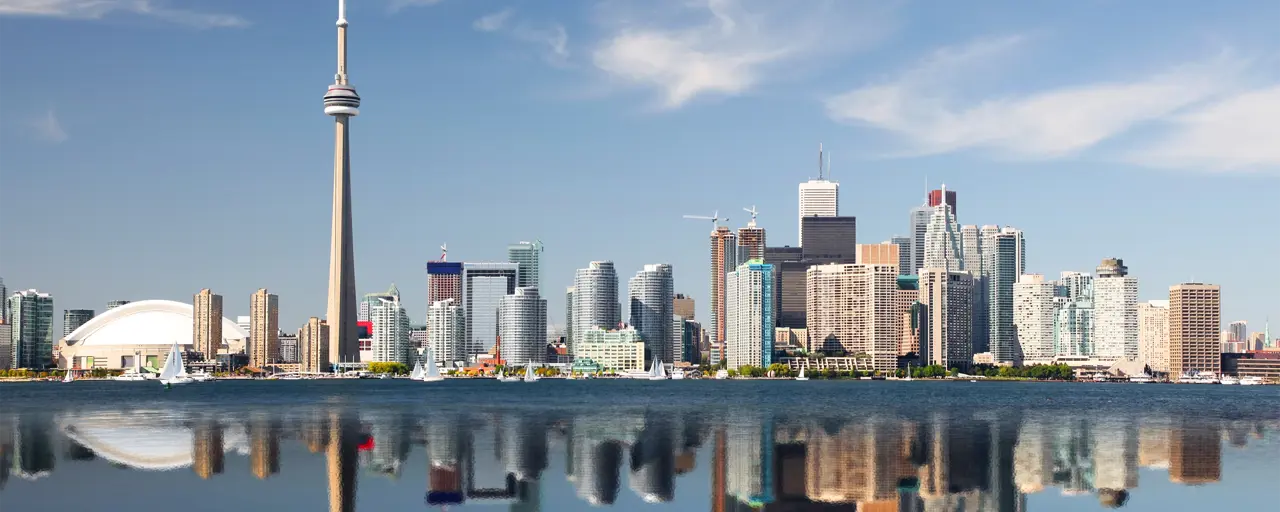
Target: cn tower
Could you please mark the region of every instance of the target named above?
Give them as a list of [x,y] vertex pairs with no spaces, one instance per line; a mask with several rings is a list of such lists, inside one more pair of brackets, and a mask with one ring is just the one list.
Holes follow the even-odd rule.
[[335,151],[330,266],[328,289],[327,320],[329,331],[329,360],[330,364],[358,362],[357,311],[354,266],[350,181],[349,120],[359,114],[360,99],[354,87],[348,83],[346,71],[346,37],[345,0],[339,0],[337,26],[337,72],[334,85],[330,85],[324,97],[324,112],[335,118]]

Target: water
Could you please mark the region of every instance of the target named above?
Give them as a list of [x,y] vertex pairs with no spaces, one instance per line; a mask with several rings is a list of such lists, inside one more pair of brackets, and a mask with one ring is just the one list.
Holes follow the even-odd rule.
[[531,384],[457,380],[429,384],[395,381],[329,381],[219,382],[181,386],[165,392],[155,381],[0,384],[0,511],[199,511],[568,510],[801,511],[1061,511],[1122,507],[1127,510],[1269,510],[1280,498],[1275,482],[1280,456],[1280,387],[930,382],[543,381]]

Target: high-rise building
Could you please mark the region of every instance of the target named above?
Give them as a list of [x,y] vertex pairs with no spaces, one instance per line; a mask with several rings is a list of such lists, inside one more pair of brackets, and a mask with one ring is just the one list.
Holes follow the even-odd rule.
[[696,315],[695,300],[691,297],[678,293],[673,296],[673,314],[680,316],[686,320],[695,321]]
[[571,286],[566,289],[565,299],[566,298],[565,336],[566,352],[571,355],[573,354],[572,347],[572,343],[574,339],[574,315],[573,317],[574,303],[575,287]]
[[281,332],[278,335],[280,351],[279,359],[281,363],[292,364],[300,363],[298,339],[296,334],[292,334]]
[[912,268],[913,257],[912,253],[913,243],[910,237],[899,236],[895,235],[887,243],[896,244],[899,248],[899,271],[900,275],[913,275],[915,272]]
[[736,267],[737,258],[736,253],[736,236],[729,228],[722,226],[717,226],[710,236],[710,260],[711,272],[710,299],[711,317],[709,321],[711,329],[711,344],[723,345],[725,338],[725,283],[726,275]]
[[912,249],[911,248],[912,262],[907,273],[913,275],[917,274],[919,270],[924,267],[925,249],[925,242],[928,228],[934,209],[926,205],[914,207],[909,213],[908,235],[911,239]]
[[804,235],[805,227],[802,219],[809,217],[826,217],[839,215],[839,184],[824,177],[822,149],[820,145],[819,158],[819,179],[812,179],[799,185],[799,246],[804,247]]
[[982,233],[977,225],[961,225],[960,230],[961,247],[963,254],[970,256],[965,261],[964,270],[969,272],[977,278],[984,275],[983,268],[983,258],[981,257],[984,253],[982,244],[983,240]]
[[672,326],[672,336],[675,349],[672,356],[672,362],[685,362],[693,364],[701,363],[701,352],[699,346],[701,334],[701,326],[696,322],[686,319],[679,315],[673,315]]
[[[7,304],[0,304],[0,323],[8,323],[8,309]],[[7,301],[9,296],[2,277],[0,277],[0,300]]]
[[596,327],[607,330],[617,328],[621,320],[620,306],[618,302],[618,280],[613,261],[592,261],[586,268],[578,269],[575,273],[572,312],[573,321],[572,332],[573,336],[567,349],[571,355],[576,356],[575,347],[589,329]]
[[[12,325],[6,323],[0,322],[0,370],[14,369],[14,341]],[[0,310],[7,310],[7,303],[0,303]]]
[[1060,356],[1092,356],[1095,352],[1093,330],[1094,332],[1093,278],[1090,274],[1072,271],[1060,272],[1055,299],[1057,314],[1055,329],[1055,353]]
[[352,230],[351,179],[348,125],[351,118],[359,114],[360,99],[354,87],[348,83],[346,71],[346,33],[345,4],[339,1],[337,71],[334,84],[330,85],[324,97],[325,115],[335,116],[335,146],[333,202],[326,325],[331,329],[329,357],[330,363],[355,362],[359,360],[359,343],[357,329],[357,304],[354,271],[354,246]]
[[517,288],[524,287],[532,287],[541,289],[540,276],[540,254],[544,248],[540,241],[530,242],[522,241],[508,246],[508,261],[518,265],[518,277]]
[[1248,335],[1247,322],[1242,320],[1231,322],[1228,327],[1228,330],[1231,334],[1231,341],[1238,342],[1248,342]]
[[216,361],[219,349],[223,339],[222,327],[223,313],[223,297],[206,288],[194,295],[193,302],[193,332],[192,349],[203,357],[203,361]]
[[933,207],[925,237],[923,268],[936,269],[943,269],[954,272],[963,270],[966,266],[960,232],[954,213],[947,204],[940,204]]
[[671,299],[674,289],[672,266],[668,264],[646,264],[629,282],[629,312],[630,322],[640,333],[646,347],[648,359],[657,358],[664,362],[674,362],[675,341],[672,337],[671,325],[673,314],[673,303]]
[[428,343],[436,361],[452,367],[454,363],[466,361],[465,347],[466,335],[466,320],[464,312],[458,301],[451,299],[446,299],[432,304],[428,310]]
[[973,275],[962,271],[948,271],[943,268],[923,268],[919,276],[919,303],[926,308],[926,326],[921,331],[919,343],[922,364],[938,365],[948,368],[967,369],[972,362],[973,355],[970,332],[972,319],[970,308],[973,298]]
[[1046,281],[1042,274],[1023,274],[1013,288],[1013,333],[1016,346],[1015,353],[1021,357],[1020,363],[1029,365],[1052,363],[1055,356],[1056,284],[1052,281]]
[[897,299],[897,245],[884,244],[890,254],[884,256],[888,263],[832,264],[811,266],[807,272],[808,313],[808,334],[814,348],[829,352],[841,351],[851,356],[867,355],[871,366],[865,369],[890,371],[895,370],[902,327],[903,303]]
[[728,367],[735,368],[745,365],[767,368],[773,361],[773,351],[774,321],[772,317],[773,266],[760,260],[754,260],[745,263],[726,276],[726,340],[723,346]]
[[531,287],[518,287],[514,294],[503,297],[500,302],[499,313],[500,337],[500,355],[507,365],[541,364],[546,362],[547,348],[547,301],[539,296],[537,288]]
[[975,225],[962,225],[960,229],[961,249],[965,256],[963,269],[973,275],[975,298],[972,304],[972,345],[975,353],[993,352],[991,327],[989,312],[990,293],[984,265],[988,259],[983,242],[994,242],[994,233],[999,232],[996,226],[986,226],[992,229],[989,235],[986,229],[981,230]]
[[49,367],[53,364],[53,329],[54,311],[52,295],[33,289],[14,292],[8,299],[9,325],[11,325],[11,359],[15,368],[24,368],[41,369]]
[[778,326],[802,330],[806,325],[806,295],[805,286],[807,265],[803,262],[803,249],[799,247],[767,247],[764,260],[774,266],[775,283],[773,312]]
[[502,297],[515,293],[518,277],[518,264],[511,263],[465,262],[463,266],[463,308],[466,319],[466,342],[463,348],[463,355],[469,362],[493,348],[498,337],[498,310]]
[[88,309],[70,309],[64,310],[63,325],[63,332],[62,337],[65,338],[81,326],[90,320],[95,316],[95,311]]
[[106,309],[108,310],[128,304],[132,301],[126,300],[113,300],[106,303]]
[[[398,362],[408,364],[412,361],[410,351],[410,324],[408,316],[400,302],[400,297],[398,292],[376,297],[376,301],[370,309],[370,320],[373,326],[371,349],[371,362]],[[392,290],[396,290],[393,284]]]
[[953,213],[957,211],[957,195],[955,191],[947,191],[944,186],[940,189],[931,190],[928,195],[928,205],[931,207],[936,207],[943,203],[943,197]]
[[1139,360],[1153,372],[1169,373],[1169,300],[1151,300],[1138,304]]
[[328,371],[329,364],[328,351],[330,344],[328,338],[330,332],[325,322],[316,317],[311,317],[299,330],[297,334],[299,349],[299,355],[300,371],[307,373],[323,373]]
[[[251,297],[251,322],[248,354],[250,367],[263,368],[270,364],[279,362],[280,358],[278,313],[278,295],[268,293],[266,287],[256,291]],[[219,322],[222,317],[217,317]]]
[[463,262],[432,261],[427,263],[428,283],[428,305],[448,299],[453,299],[461,304],[462,298],[462,280]]
[[888,242],[877,244],[857,244],[855,252],[856,254],[856,264],[871,265],[891,265],[895,266],[899,265],[900,257],[900,248],[898,245]]
[[379,304],[384,300],[395,300],[399,298],[400,293],[396,285],[392,283],[389,289],[384,292],[377,292],[365,294],[359,303],[357,317],[359,323],[368,322],[372,322],[371,315],[371,311],[373,307]]
[[1220,327],[1220,286],[1198,283],[1184,283],[1170,287],[1169,298],[1169,335],[1170,373],[1173,378],[1180,378],[1185,374],[1200,372],[1219,374],[1221,366],[1221,349],[1218,338]]
[[1101,360],[1138,360],[1139,344],[1138,305],[1138,278],[1129,275],[1122,259],[1104,259],[1097,269],[1097,278],[1093,281],[1094,293],[1094,357]]
[[988,329],[986,339],[978,341],[975,351],[991,352],[997,363],[1019,363],[1024,355],[1018,352],[1019,345],[1016,341],[1014,318],[1014,287],[1025,270],[1025,245],[1022,231],[1009,227],[1005,227],[982,242],[979,251],[965,261],[977,260],[984,262],[979,268],[982,276],[977,280],[979,293],[986,292],[976,302],[985,302],[979,309],[977,324]]
[[801,248],[803,259],[811,264],[844,263],[855,263],[857,242],[856,229],[856,218],[852,216],[825,216],[821,217],[806,217],[800,221],[805,226],[804,243]]
[[754,215],[746,227],[739,228],[738,232],[736,253],[737,263],[739,264],[752,259],[763,259],[766,247],[766,232],[764,228],[757,226]]

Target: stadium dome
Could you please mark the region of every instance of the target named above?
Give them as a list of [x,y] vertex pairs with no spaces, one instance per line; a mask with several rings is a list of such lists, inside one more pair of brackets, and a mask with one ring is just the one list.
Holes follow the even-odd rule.
[[[175,342],[187,348],[193,343],[194,309],[192,305],[168,300],[147,300],[134,302],[111,309],[85,323],[59,342],[57,350],[59,367],[118,369],[134,367],[135,355],[144,358],[135,362],[154,368]],[[222,342],[219,349],[234,352],[242,350],[249,335],[235,323],[224,317],[222,321]]]

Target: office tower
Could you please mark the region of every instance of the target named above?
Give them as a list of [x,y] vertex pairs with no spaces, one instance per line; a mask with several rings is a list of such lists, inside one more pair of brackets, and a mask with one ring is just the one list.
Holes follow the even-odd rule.
[[1240,321],[1235,321],[1229,324],[1228,330],[1231,334],[1231,340],[1237,342],[1244,342],[1248,341],[1247,322],[1242,320]]
[[1097,268],[1097,276],[1093,283],[1094,291],[1094,336],[1095,358],[1108,361],[1121,360],[1137,360],[1139,348],[1138,307],[1138,282],[1136,277],[1129,276],[1122,259],[1104,259]]
[[400,294],[398,288],[393,282],[387,292],[377,292],[365,294],[358,304],[357,313],[358,324],[366,322],[372,322],[371,315],[371,311],[373,307],[379,304],[384,300],[395,300],[399,298]]
[[803,262],[803,251],[801,247],[767,247],[764,260],[774,266],[775,281],[773,315],[779,327],[802,329],[806,327],[806,297],[805,286],[807,265]]
[[926,309],[926,327],[920,331],[920,357],[923,364],[940,365],[946,368],[967,369],[972,361],[973,354],[971,344],[971,303],[973,299],[973,278],[970,273],[959,271],[949,272],[944,269],[932,269],[926,268],[921,270],[919,277],[919,301]]
[[962,225],[960,229],[961,249],[966,256],[963,269],[973,275],[975,299],[972,304],[972,345],[975,353],[992,352],[991,339],[991,326],[988,308],[990,300],[987,282],[987,276],[984,271],[984,264],[987,259],[983,243],[987,241],[994,242],[993,235],[999,230],[994,226],[986,226],[993,229],[989,236],[986,229],[981,230],[975,225]]
[[500,301],[498,318],[499,322],[500,357],[507,365],[542,364],[546,362],[547,346],[547,301],[539,296],[537,289],[532,287],[517,287],[514,294],[503,297]]
[[391,290],[397,292],[375,297],[376,302],[370,308],[370,320],[373,326],[371,349],[371,362],[398,362],[407,364],[411,363],[409,335],[410,326],[409,319],[404,309],[401,305],[399,293],[393,285]]
[[897,300],[897,246],[886,243],[891,252],[884,259],[892,263],[830,264],[811,266],[807,272],[807,306],[808,334],[815,348],[829,353],[838,351],[851,355],[865,354],[870,356],[870,367],[859,369],[891,371],[895,370],[902,325],[903,303]]
[[572,332],[574,337],[567,348],[572,356],[576,356],[575,347],[587,330],[597,327],[607,330],[617,328],[622,319],[618,299],[618,277],[612,261],[591,261],[586,268],[578,269],[575,273],[572,312],[573,321]]
[[723,346],[728,367],[735,368],[745,365],[767,367],[772,364],[774,324],[772,316],[773,266],[757,259],[741,265],[726,276],[726,340]]
[[857,244],[855,252],[856,256],[855,264],[874,265],[891,265],[896,267],[899,263],[900,257],[900,246],[887,242],[877,244]]
[[696,319],[696,311],[694,299],[683,294],[675,294],[672,300],[673,304],[673,314],[680,316],[686,320],[693,321]]
[[710,236],[710,244],[711,268],[710,277],[711,281],[710,294],[711,318],[709,322],[712,330],[711,335],[711,344],[723,345],[726,337],[725,314],[725,276],[737,266],[736,245],[736,236],[729,228],[722,226],[717,226]]
[[85,323],[92,319],[95,315],[94,310],[84,309],[71,309],[64,310],[63,327],[63,332],[62,337],[65,338]]
[[839,184],[824,177],[823,167],[824,167],[822,150],[820,144],[819,159],[819,179],[812,179],[799,185],[799,246],[804,247],[804,233],[805,227],[802,219],[809,217],[829,217],[839,215],[838,193]]
[[497,316],[501,298],[514,293],[518,279],[518,264],[511,263],[465,262],[463,266],[462,282],[463,286],[463,308],[466,319],[466,340],[462,356],[473,362],[476,356],[486,353],[494,347],[498,334],[497,330],[498,326]]
[[1169,372],[1169,300],[1151,300],[1137,304],[1139,348],[1139,360],[1153,371],[1164,373]]
[[128,304],[132,301],[126,300],[114,300],[106,302],[106,309],[108,310]]
[[1041,364],[1050,364],[1055,356],[1055,333],[1056,311],[1055,293],[1056,285],[1053,281],[1046,281],[1042,274],[1023,274],[1013,288],[1013,331],[1016,347],[1015,352],[1021,356],[1021,363],[1028,365]]
[[983,240],[982,233],[977,225],[962,225],[960,228],[961,247],[963,254],[971,256],[966,258],[963,270],[970,272],[975,278],[983,275],[983,260],[981,256],[984,254],[982,244]]
[[540,254],[544,248],[540,241],[530,242],[522,241],[508,246],[508,261],[518,265],[518,274],[517,287],[532,287],[541,289],[540,276]]
[[670,264],[648,264],[629,280],[629,314],[630,322],[640,333],[645,343],[648,359],[657,358],[664,362],[673,362],[674,343],[670,326],[673,313],[673,303],[671,299],[674,287],[672,269]]
[[223,313],[223,299],[221,295],[215,294],[206,288],[194,295],[193,302],[193,331],[192,350],[201,354],[204,361],[216,361],[219,349],[223,339],[222,327]]
[[856,231],[856,218],[851,216],[827,216],[823,217],[807,217],[800,221],[805,227],[804,244],[801,248],[803,259],[811,264],[842,263],[855,263],[857,242]]
[[1093,279],[1091,274],[1064,270],[1060,275],[1057,288],[1057,309],[1055,351],[1058,356],[1092,356],[1095,351],[1093,331],[1094,330]]
[[957,195],[955,191],[947,191],[944,186],[940,189],[931,190],[928,195],[928,206],[933,207],[939,206],[943,201],[943,197],[953,213],[957,211]]
[[925,236],[923,268],[936,269],[943,269],[951,271],[962,271],[965,267],[965,257],[956,218],[949,205],[939,204],[933,208]]
[[571,286],[566,289],[565,299],[566,297],[565,321],[565,335],[566,353],[572,356],[572,345],[574,338],[574,315],[573,317],[575,288]]
[[981,260],[982,275],[978,286],[979,292],[986,292],[985,296],[979,295],[977,302],[986,302],[979,310],[979,327],[986,326],[989,331],[984,344],[974,349],[992,353],[996,363],[1020,363],[1023,355],[1019,353],[1014,330],[1014,287],[1025,270],[1025,247],[1023,233],[1019,230],[1009,227],[1005,227],[984,240],[979,252],[966,260]]
[[[0,370],[14,369],[14,339],[12,325],[0,322]],[[0,302],[0,310],[7,310],[7,304]]]
[[898,236],[894,235],[887,243],[896,244],[899,248],[899,271],[900,275],[911,275],[916,272],[911,268],[913,263],[912,248],[913,245],[911,237]]
[[915,275],[924,266],[925,248],[925,242],[929,223],[934,209],[926,205],[922,205],[913,208],[909,213],[908,235],[911,239],[912,247],[911,251],[912,259],[908,274]]
[[1220,373],[1221,353],[1218,337],[1220,326],[1220,286],[1198,283],[1185,283],[1170,287],[1169,298],[1169,322],[1168,326],[1170,365],[1169,373],[1176,378],[1197,372]]
[[333,201],[331,235],[330,267],[328,287],[327,324],[331,331],[329,356],[330,363],[353,362],[359,360],[356,287],[354,272],[354,243],[353,245],[349,137],[348,126],[351,118],[359,114],[360,99],[354,87],[348,83],[346,71],[346,33],[345,4],[340,0],[339,16],[337,22],[338,48],[337,71],[334,84],[330,85],[324,97],[325,115],[335,116],[335,149]]
[[300,363],[298,340],[296,334],[290,334],[280,331],[278,335],[280,354],[279,359],[281,363],[292,364]]
[[[7,304],[0,304],[0,323],[8,323],[8,311]],[[4,300],[7,301],[8,297],[7,289],[2,278],[0,278],[0,300]]]
[[698,323],[687,319],[679,315],[672,315],[672,333],[673,347],[672,362],[687,362],[693,364],[701,363],[701,353],[698,345],[701,327]]
[[463,262],[432,261],[427,263],[428,283],[428,305],[448,299],[453,299],[458,302],[462,302],[462,274]]
[[297,336],[299,347],[299,355],[300,371],[307,373],[320,373],[327,372],[329,364],[328,351],[330,344],[328,339],[329,330],[323,321],[316,317],[312,317],[298,331]]
[[268,293],[267,289],[263,288],[255,292],[251,297],[251,319],[249,345],[249,366],[259,368],[264,368],[269,364],[278,362],[280,358],[278,315],[278,295]]
[[465,361],[466,319],[463,309],[455,299],[446,299],[432,304],[428,310],[428,343],[436,361],[452,367],[453,363]]

